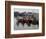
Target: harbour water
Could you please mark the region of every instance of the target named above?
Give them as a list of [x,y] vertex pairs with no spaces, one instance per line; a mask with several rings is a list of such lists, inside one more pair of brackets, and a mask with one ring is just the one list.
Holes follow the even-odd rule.
[[14,19],[14,30],[28,30],[39,29],[39,25],[35,25],[31,24],[30,25],[29,27],[25,22],[24,27],[20,22],[18,27],[16,23],[17,21],[15,17]]

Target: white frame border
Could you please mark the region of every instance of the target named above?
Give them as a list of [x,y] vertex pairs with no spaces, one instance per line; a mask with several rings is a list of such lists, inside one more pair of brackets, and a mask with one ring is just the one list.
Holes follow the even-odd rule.
[[[42,7],[38,6],[25,6],[15,5],[11,5],[11,14],[12,12],[11,17],[11,34],[20,34],[31,33],[42,33]],[[14,31],[14,8],[28,8],[35,9],[33,8],[38,9],[39,9],[39,27],[40,25],[39,29],[35,30],[18,30]],[[25,31],[26,31],[26,32],[25,33]]]

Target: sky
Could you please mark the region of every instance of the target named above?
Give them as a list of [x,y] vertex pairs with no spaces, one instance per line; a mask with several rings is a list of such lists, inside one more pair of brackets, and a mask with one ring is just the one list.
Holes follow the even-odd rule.
[[32,9],[28,8],[30,9],[24,8],[15,8],[14,11],[17,12],[15,11],[22,12],[26,12],[24,11],[28,12],[39,13],[39,9]]

